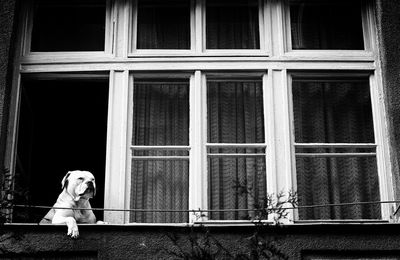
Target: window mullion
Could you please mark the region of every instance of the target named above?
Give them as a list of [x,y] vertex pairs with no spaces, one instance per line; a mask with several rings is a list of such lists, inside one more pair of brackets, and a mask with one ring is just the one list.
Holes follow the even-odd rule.
[[266,176],[267,184],[267,192],[276,194],[278,191],[276,186],[277,182],[276,156],[275,145],[275,129],[274,106],[274,96],[272,76],[272,70],[270,69],[267,74],[263,75],[263,91],[264,107],[265,137],[267,146],[266,147],[266,170],[267,178]]
[[[370,88],[372,108],[374,127],[375,142],[377,143],[376,152],[376,158],[377,162],[380,194],[381,201],[389,201],[394,200],[394,194],[392,182],[392,171],[391,166],[388,162],[389,154],[389,144],[385,134],[384,128],[385,124],[384,108],[381,102],[380,93],[382,93],[379,88],[379,85],[375,75],[370,75]],[[381,204],[382,214],[382,219],[390,219],[392,211],[390,207],[393,205],[383,203]]]
[[[207,185],[206,178],[207,173],[205,149],[204,124],[206,121],[204,108],[205,96],[202,76],[200,71],[196,71],[194,75],[191,77],[190,84],[190,131],[189,135],[190,140],[189,143],[191,148],[190,151],[189,174],[189,210],[197,210],[202,208],[206,208],[206,204],[207,200],[205,199],[207,195]],[[191,214],[189,216],[189,222],[199,221],[198,216]]]
[[272,44],[271,51],[272,52],[271,56],[281,56],[284,54],[285,50],[285,31],[284,26],[285,28],[284,13],[284,5],[283,1],[277,0],[273,0],[269,3],[271,7],[271,40]]
[[129,14],[129,10],[127,1],[123,0],[116,0],[114,4],[115,12],[114,11],[113,23],[114,29],[113,50],[114,56],[119,57],[123,57],[123,58],[127,57],[128,53],[128,43],[130,43],[129,36]]
[[[126,161],[128,157],[127,152],[129,148],[127,131],[128,127],[128,112],[129,102],[128,104],[129,88],[128,71],[111,71],[110,79],[109,102],[107,141],[107,152],[105,184],[105,195],[104,208],[124,209],[128,208],[126,202],[128,187],[130,183],[127,179],[127,165]],[[115,212],[105,211],[104,214],[105,221],[117,224],[123,224],[127,220],[124,212]]]
[[[272,70],[269,75],[272,79],[270,81],[273,87],[273,97],[274,101],[273,108],[273,114],[275,121],[275,126],[273,131],[274,135],[275,167],[275,177],[271,178],[276,182],[271,184],[276,186],[272,192],[276,194],[282,192],[286,194],[294,187],[296,187],[295,166],[295,160],[293,154],[293,149],[292,145],[293,141],[291,121],[290,106],[290,89],[288,84],[287,70]],[[293,212],[289,212],[288,220],[293,220]]]

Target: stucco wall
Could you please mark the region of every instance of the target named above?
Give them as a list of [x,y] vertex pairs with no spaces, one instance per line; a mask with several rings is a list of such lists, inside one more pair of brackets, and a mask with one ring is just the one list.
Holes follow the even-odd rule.
[[[0,233],[0,258],[7,256],[19,257],[23,255],[47,257],[46,256],[60,257],[65,256],[85,256],[85,259],[181,259],[170,252],[179,252],[179,248],[189,255],[195,252],[190,246],[190,239],[197,235],[198,241],[204,241],[205,235],[205,229],[200,227],[195,228],[183,227],[163,227],[92,225],[80,226],[81,237],[75,240],[66,236],[66,226],[15,225],[2,227]],[[329,256],[366,256],[387,257],[400,255],[400,225],[394,224],[349,224],[345,225],[331,224],[311,225],[269,226],[261,231],[262,241],[269,241],[275,254],[287,259],[306,259],[308,255]],[[254,227],[213,227],[209,228],[211,252],[215,253],[220,249],[219,257],[223,258],[224,254],[223,247],[233,256],[241,254],[250,256],[249,238],[254,234]],[[176,246],[170,238],[174,236],[178,237]]]
[[[15,34],[13,33],[15,30],[15,14],[16,0],[0,0],[0,164],[3,165],[7,132],[8,104],[12,74],[12,62],[13,45]],[[2,166],[0,168],[0,175],[4,172]],[[0,176],[0,184],[2,179]]]
[[393,170],[396,187],[397,199],[400,199],[400,175],[399,177],[400,152],[400,71],[400,1],[394,0],[377,0],[377,24],[379,43],[380,58],[382,67],[383,77],[383,82],[386,99],[385,97],[388,113],[388,120],[390,132],[392,159]]

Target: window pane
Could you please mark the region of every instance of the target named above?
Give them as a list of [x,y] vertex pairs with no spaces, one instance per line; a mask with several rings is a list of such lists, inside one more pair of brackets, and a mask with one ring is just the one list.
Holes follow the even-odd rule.
[[[299,205],[319,205],[336,203],[371,202],[380,201],[379,184],[376,159],[375,157],[339,158],[309,158],[299,157],[296,160],[297,178],[297,190],[299,198]],[[380,204],[368,204],[366,205],[359,205],[309,208],[299,209],[299,219],[381,219]]]
[[206,49],[260,49],[259,28],[258,2],[257,0],[243,0],[233,1],[223,0],[213,1],[207,1],[206,14]]
[[144,0],[138,0],[138,7],[137,30],[137,49],[190,49],[190,1],[186,0],[161,1],[157,0],[148,1]]
[[223,82],[217,81],[207,81],[207,88],[208,134],[208,141],[211,143],[265,143],[264,132],[263,97],[262,88],[262,81],[250,80],[248,81]]
[[[208,158],[208,177],[209,183],[208,192],[210,209],[254,209],[255,205],[261,204],[266,195],[266,180],[265,167],[266,169],[265,157],[233,158]],[[255,216],[253,211],[231,211],[229,212],[213,212],[209,214],[211,220],[241,220],[250,219]]]
[[189,80],[172,82],[167,80],[162,80],[158,79],[153,81],[135,81],[133,107],[133,145],[151,145],[155,146],[170,145],[189,145]]
[[43,1],[36,1],[33,24],[31,51],[103,51],[105,43],[105,13],[106,8],[105,1],[79,1],[75,0],[63,1]]
[[290,6],[291,31],[292,39],[292,49],[321,49],[360,50],[364,49],[361,12],[361,1],[322,1],[310,0],[308,1],[291,1]]
[[[132,160],[131,171],[132,175],[131,188],[131,209],[166,210],[188,210],[189,166],[189,161],[179,160],[158,160],[150,161]],[[163,223],[188,222],[188,212],[156,212],[150,211],[148,212],[131,212],[130,219],[131,222],[155,223]]]
[[327,80],[323,80],[307,81],[294,79],[292,84],[295,131],[295,141],[301,143],[374,143],[373,122],[372,116],[371,101],[368,81],[357,79],[343,81]]

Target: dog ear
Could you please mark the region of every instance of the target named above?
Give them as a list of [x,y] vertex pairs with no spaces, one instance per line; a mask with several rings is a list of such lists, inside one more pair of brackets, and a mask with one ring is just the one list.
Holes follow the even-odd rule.
[[70,176],[71,172],[69,171],[64,177],[61,183],[62,185],[62,190],[66,187],[68,186],[68,177]]

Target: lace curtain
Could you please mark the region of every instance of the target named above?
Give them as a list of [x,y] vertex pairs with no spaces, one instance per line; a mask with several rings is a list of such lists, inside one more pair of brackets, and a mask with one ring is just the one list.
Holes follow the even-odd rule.
[[[373,125],[368,81],[330,82],[309,82],[293,81],[293,97],[295,132],[295,140],[299,143],[374,143]],[[336,203],[380,201],[376,157],[341,157],[337,158],[331,157],[324,158],[296,157],[297,179],[297,188],[301,205],[314,205]],[[299,210],[300,219],[380,219],[380,206],[376,204],[362,205],[338,207],[327,207]],[[365,149],[313,148],[311,152],[372,152]],[[305,149],[296,149],[296,152],[310,152]]]
[[[150,83],[135,83],[134,94],[133,135],[133,145],[159,146],[180,145],[188,145],[189,139],[189,86],[187,82],[166,82],[160,83],[156,82]],[[133,160],[131,165],[131,209],[188,210],[188,192],[189,160],[157,160]],[[131,222],[188,222],[188,213],[158,212],[131,213]],[[170,151],[161,149],[152,151],[135,151],[133,155],[140,156],[183,156],[188,155],[188,151]]]
[[224,0],[217,1],[207,1],[206,18],[206,49],[259,49],[259,30],[258,7],[257,1],[244,0],[235,2]]
[[[263,97],[262,94],[262,83],[257,81],[247,82],[211,82],[207,83],[208,133],[208,141],[211,143],[236,143],[240,144],[249,143],[264,143]],[[208,158],[209,209],[242,209],[253,208],[255,203],[259,203],[266,195],[265,157],[229,157],[227,158]],[[211,219],[246,219],[251,216],[250,212],[244,211],[237,212],[216,212],[211,214]],[[207,152],[218,153],[264,153],[266,149],[212,148]]]

